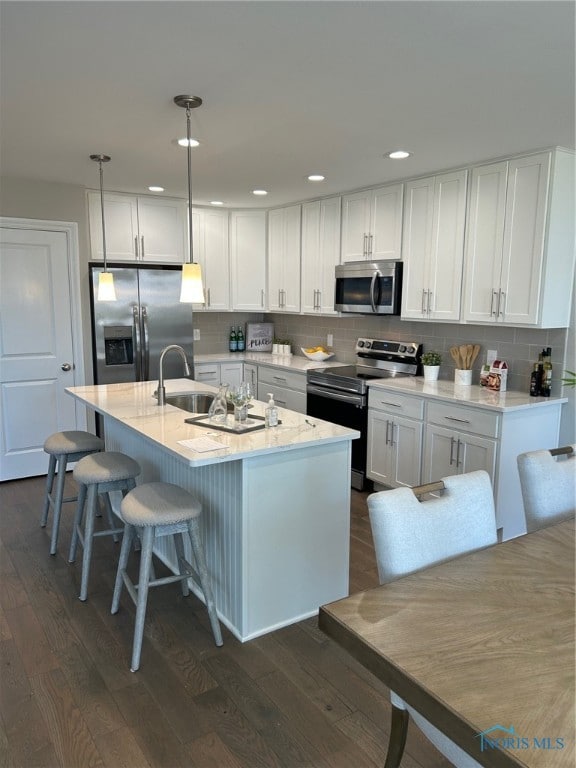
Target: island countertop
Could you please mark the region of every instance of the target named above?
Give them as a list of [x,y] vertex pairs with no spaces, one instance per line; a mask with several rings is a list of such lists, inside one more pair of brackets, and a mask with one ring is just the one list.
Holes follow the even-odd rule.
[[[157,385],[156,381],[87,386],[69,387],[67,392],[99,413],[124,423],[147,440],[159,446],[192,467],[232,461],[249,457],[293,450],[323,443],[338,442],[355,439],[361,435],[356,431],[282,408],[278,408],[281,423],[278,427],[237,434],[217,430],[210,426],[189,424],[184,420],[195,415],[170,405],[158,406],[154,395]],[[215,393],[218,389],[207,384],[186,379],[172,379],[165,382],[167,394],[187,392],[206,392]],[[206,452],[198,452],[181,444],[181,441],[191,440],[204,436],[222,444],[222,449]],[[249,413],[264,416],[265,403],[254,400]]]

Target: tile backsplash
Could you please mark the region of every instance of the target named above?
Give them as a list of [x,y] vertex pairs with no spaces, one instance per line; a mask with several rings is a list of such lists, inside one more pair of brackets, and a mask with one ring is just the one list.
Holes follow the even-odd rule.
[[344,317],[322,317],[269,313],[264,314],[244,313],[194,313],[194,326],[200,330],[201,339],[194,344],[197,354],[227,351],[230,326],[254,322],[274,322],[275,336],[290,340],[294,354],[300,354],[300,347],[327,344],[327,334],[333,334],[333,349],[338,361],[353,363],[355,358],[354,347],[357,338],[361,336],[413,341],[423,344],[424,350],[437,350],[442,354],[443,360],[440,371],[440,378],[446,380],[453,379],[455,366],[449,351],[451,346],[467,343],[478,343],[482,349],[474,365],[473,382],[478,384],[480,368],[485,361],[487,350],[497,350],[498,358],[506,360],[509,366],[508,389],[528,392],[533,364],[542,348],[551,347],[554,373],[552,393],[560,394],[560,379],[563,374],[566,349],[567,329],[535,329],[404,321],[397,317],[390,318],[366,316]]

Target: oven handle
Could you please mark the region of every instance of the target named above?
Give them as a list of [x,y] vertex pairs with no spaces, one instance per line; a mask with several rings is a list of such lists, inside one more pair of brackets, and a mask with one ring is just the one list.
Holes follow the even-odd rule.
[[307,393],[316,395],[327,399],[331,399],[346,403],[360,407],[365,407],[366,403],[365,395],[355,395],[336,391],[308,384],[307,387]]

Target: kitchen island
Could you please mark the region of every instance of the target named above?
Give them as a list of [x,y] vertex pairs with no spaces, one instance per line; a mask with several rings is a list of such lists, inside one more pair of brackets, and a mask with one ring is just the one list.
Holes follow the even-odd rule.
[[[359,436],[355,431],[279,408],[280,426],[239,435],[185,422],[192,415],[171,405],[158,406],[153,394],[157,382],[141,382],[68,388],[67,392],[103,417],[107,450],[124,452],[138,461],[143,471],[137,482],[163,481],[176,484],[194,493],[203,505],[201,525],[219,618],[239,640],[245,641],[316,614],[320,605],[348,596],[351,440]],[[166,381],[167,393],[216,391],[213,387],[186,379]],[[159,540],[154,552],[175,571],[175,553],[171,541]],[[181,443],[203,437],[223,447],[201,453]],[[249,414],[263,415],[265,404],[255,401]],[[192,583],[191,588],[200,596],[200,590]],[[117,510],[119,498],[112,502]]]

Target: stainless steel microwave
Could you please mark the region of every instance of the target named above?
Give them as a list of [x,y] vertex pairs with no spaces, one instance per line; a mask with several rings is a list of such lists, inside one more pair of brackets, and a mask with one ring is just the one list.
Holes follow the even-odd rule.
[[380,314],[399,315],[401,307],[402,261],[360,261],[350,262],[335,267],[335,309],[340,312],[362,314]]

